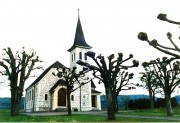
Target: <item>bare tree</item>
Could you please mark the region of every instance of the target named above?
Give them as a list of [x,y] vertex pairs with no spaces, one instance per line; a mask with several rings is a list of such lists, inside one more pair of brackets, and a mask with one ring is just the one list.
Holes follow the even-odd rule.
[[163,89],[163,90],[165,96],[166,104],[167,114],[168,116],[172,116],[173,115],[173,111],[171,105],[171,95],[174,90],[179,86],[180,82],[179,73],[180,75],[180,62],[178,61],[173,61],[177,58],[172,58],[168,59],[167,57],[163,57],[161,61],[160,59],[153,60],[149,62],[145,62],[143,63],[143,67],[150,71],[155,77],[158,81],[157,82],[157,86],[158,86]]
[[[121,70],[119,73],[118,77],[116,77],[116,81],[114,86],[113,89],[113,93],[115,97],[114,104],[115,113],[116,112],[118,112],[118,97],[119,93],[123,90],[127,90],[126,91],[128,90],[135,89],[136,84],[132,83],[130,83],[130,79],[133,79],[134,74],[132,73],[130,73],[126,70]],[[126,69],[128,69],[127,67]]]
[[[61,78],[63,77],[65,81],[65,84],[67,88],[67,99],[68,115],[70,116],[72,115],[71,104],[71,93],[73,92],[82,86],[90,82],[91,80],[92,82],[92,79],[85,77],[85,74],[91,70],[84,68],[83,69],[83,70],[78,73],[76,73],[76,69],[78,68],[74,67],[73,68],[71,71],[69,68],[63,68],[61,71],[58,67],[57,70],[58,71],[57,75],[60,79]],[[56,75],[54,72],[53,75]],[[76,87],[74,86],[77,85]]]
[[23,48],[23,51],[21,53],[17,52],[15,53],[17,54],[13,54],[12,49],[8,47],[9,48],[4,49],[5,53],[3,57],[2,61],[0,61],[0,65],[3,69],[4,67],[4,71],[1,71],[1,74],[8,77],[9,81],[10,81],[11,99],[11,115],[14,116],[19,115],[20,101],[23,94],[24,86],[25,83],[28,78],[29,78],[32,71],[38,69],[42,69],[42,67],[36,66],[38,67],[34,66],[39,62],[43,62],[39,60],[39,58],[33,50],[28,54]]
[[[77,64],[84,66],[88,68],[93,71],[93,76],[98,79],[99,79],[99,83],[101,83],[101,81],[104,85],[107,99],[107,111],[108,119],[110,120],[114,120],[115,118],[115,111],[114,107],[115,95],[115,90],[118,89],[119,86],[117,86],[118,82],[119,75],[123,75],[121,72],[121,70],[126,69],[133,67],[137,67],[139,64],[139,62],[135,60],[131,61],[133,62],[133,65],[130,66],[123,64],[127,61],[133,57],[133,55],[130,55],[128,58],[124,59],[123,60],[123,55],[122,53],[118,53],[118,55],[117,59],[114,60],[114,54],[110,55],[108,58],[108,62],[106,62],[104,56],[101,55],[101,54],[96,57],[95,58],[95,53],[91,51],[89,51],[85,54],[89,57],[95,62],[96,66],[90,64],[82,61],[78,61]],[[125,78],[124,76],[123,78]]]
[[[138,34],[138,38],[143,41],[147,41],[148,42],[150,46],[152,46],[156,49],[166,54],[173,56],[177,58],[180,58],[180,49],[177,45],[173,40],[172,38],[172,34],[169,32],[167,33],[167,37],[170,42],[172,45],[172,47],[166,46],[159,44],[157,40],[155,39],[154,38],[151,42],[148,38],[148,36],[145,32],[141,32]],[[160,14],[156,17],[159,19],[163,21],[164,21],[174,24],[180,25],[180,22],[178,22],[168,19],[166,14]]]
[[143,87],[148,90],[150,99],[150,108],[152,109],[154,108],[155,94],[159,93],[161,92],[158,85],[158,79],[156,79],[156,78],[152,71],[153,71],[149,66],[149,69],[145,68],[145,72],[143,72],[139,73],[143,75],[140,77],[140,80],[145,84],[142,84],[142,88]]

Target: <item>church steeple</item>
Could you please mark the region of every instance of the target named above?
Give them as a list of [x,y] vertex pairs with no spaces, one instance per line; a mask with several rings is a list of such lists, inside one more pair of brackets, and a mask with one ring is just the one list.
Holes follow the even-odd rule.
[[74,41],[74,42],[73,46],[69,49],[67,50],[70,52],[77,47],[82,48],[89,49],[93,48],[91,46],[86,43],[83,31],[81,24],[79,13],[79,8],[78,11],[78,20],[76,30]]

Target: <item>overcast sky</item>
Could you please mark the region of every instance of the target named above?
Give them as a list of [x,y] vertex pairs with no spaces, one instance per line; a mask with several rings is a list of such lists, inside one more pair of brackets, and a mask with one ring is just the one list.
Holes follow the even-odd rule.
[[[168,45],[170,45],[166,37],[166,33],[169,31],[174,35],[174,39],[177,40],[178,36],[179,27],[161,21],[156,18],[159,13],[166,13],[170,19],[180,20],[179,16],[180,8],[180,0],[0,0],[0,59],[3,52],[2,49],[10,46],[14,51],[21,51],[24,46],[26,51],[35,50],[40,59],[46,61],[42,64],[45,69],[57,60],[69,68],[70,58],[70,54],[66,51],[73,45],[78,15],[77,9],[79,9],[81,22],[85,37],[87,43],[93,47],[92,50],[98,54],[100,53],[106,56],[112,53],[116,54],[119,52],[123,52],[127,58],[129,54],[133,54],[135,59],[139,60],[141,64],[144,61],[148,61],[155,58],[164,56],[164,54],[152,48],[148,44],[137,39],[137,34],[142,31],[147,32],[150,39],[157,39],[161,43]],[[0,86],[0,96],[10,96],[7,85],[5,84]],[[25,87],[29,86],[36,78],[34,78],[26,83]],[[131,93],[142,93],[142,91],[132,91]],[[137,67],[137,73],[142,69]],[[137,76],[133,81],[139,81]]]

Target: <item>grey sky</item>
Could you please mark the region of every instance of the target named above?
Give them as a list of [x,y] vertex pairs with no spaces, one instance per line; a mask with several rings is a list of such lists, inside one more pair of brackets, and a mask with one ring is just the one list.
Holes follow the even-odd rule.
[[[15,51],[20,51],[23,46],[28,50],[34,49],[42,60],[44,60],[43,66],[46,68],[57,60],[68,67],[70,62],[69,53],[67,50],[73,45],[78,14],[76,9],[80,9],[80,18],[85,37],[87,43],[93,47],[92,50],[98,54],[109,55],[112,53],[116,54],[119,52],[123,52],[127,57],[131,52],[134,56],[134,59],[140,60],[140,63],[163,56],[164,54],[150,47],[146,42],[142,42],[137,39],[138,32],[144,31],[148,33],[150,39],[156,38],[160,42],[169,45],[166,35],[168,31],[175,35],[176,40],[178,37],[178,26],[176,26],[160,21],[156,18],[159,13],[166,13],[170,19],[178,20],[179,18],[178,12],[180,11],[180,4],[179,0],[107,0],[2,0],[0,3],[0,54],[2,54],[2,48],[10,47]],[[8,87],[5,85],[0,88],[0,96],[6,95],[9,96]],[[33,78],[26,83],[26,87],[32,83],[35,78]],[[137,76],[133,81],[139,81]],[[136,72],[137,73],[141,70],[140,66]],[[142,93],[142,91],[136,91],[138,93]],[[43,71],[39,71],[38,75]],[[131,94],[136,92],[132,91]],[[6,92],[8,93],[1,93]]]

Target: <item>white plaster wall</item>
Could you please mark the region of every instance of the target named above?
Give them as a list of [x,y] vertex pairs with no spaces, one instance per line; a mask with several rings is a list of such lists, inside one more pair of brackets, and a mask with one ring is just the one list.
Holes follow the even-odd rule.
[[97,107],[100,111],[101,109],[101,104],[100,95],[97,95]]
[[[76,90],[76,91],[71,94],[74,95],[74,101],[71,101],[72,108],[78,108],[79,111],[80,109],[80,102],[81,102],[81,110],[83,111],[87,111],[92,109],[91,94],[91,84],[89,81],[89,83],[82,86],[81,89],[81,98],[80,97],[80,88]],[[75,49],[71,51],[70,56],[70,66],[71,70],[75,65],[77,68],[76,73],[77,71],[77,73],[82,70],[83,67],[79,65],[76,64],[76,63],[79,59],[79,52],[83,53],[82,54],[82,61],[88,62],[89,58],[87,56],[87,60],[85,60],[85,54],[88,50],[89,52],[89,49],[87,49],[76,47]],[[75,62],[73,58],[73,63],[72,60],[72,53],[74,58],[74,54],[75,52],[75,59],[76,57]],[[86,77],[89,77],[88,73],[87,75],[86,73]],[[80,100],[82,101],[79,100],[82,99]]]
[[[34,96],[34,92],[34,86],[33,86],[26,91],[26,95],[25,98],[26,96],[25,103],[26,103],[25,105],[25,109],[28,113],[29,112],[33,111],[34,99],[34,97],[32,99],[32,96]],[[30,93],[31,93],[31,94],[30,95]]]
[[[71,103],[72,109],[73,109],[77,108],[79,112],[80,110],[80,102],[81,102],[81,110],[84,111],[88,111],[92,109],[91,98],[91,83],[87,83],[89,84],[86,84],[82,86],[81,87],[81,98],[80,97],[80,88],[76,90],[76,91],[71,94],[72,95],[74,95],[74,101],[71,101]],[[82,99],[80,100],[82,101],[79,100]]]
[[[33,86],[27,90],[26,95],[26,111],[30,112],[31,111],[33,110],[33,105],[34,103],[34,107],[35,111],[42,111],[47,110],[45,111],[50,111],[51,105],[51,96],[49,92],[50,88],[60,79],[56,76],[52,75],[53,72],[57,72],[56,68],[52,68],[38,83],[38,84],[35,85],[35,89],[34,88],[34,86]],[[33,100],[29,100],[28,94],[31,90],[31,94],[32,96],[32,92],[33,88],[35,90],[35,95],[34,100],[36,102],[33,102]],[[49,95],[47,96],[47,100],[45,100],[45,94]]]
[[[36,106],[40,109],[37,111],[42,111],[44,107],[45,110],[50,110],[51,106],[51,96],[49,92],[49,91],[52,87],[59,79],[57,76],[52,75],[53,72],[57,72],[56,68],[52,68],[39,82],[38,90],[38,94]],[[45,94],[47,94],[47,100],[45,100]]]
[[[82,54],[82,61],[84,61],[88,62],[89,60],[88,56],[86,61],[85,58],[85,54],[88,50],[89,52],[89,49],[80,48],[76,47],[75,49],[70,52],[70,65],[71,71],[73,67],[76,66],[77,67],[77,71],[78,73],[81,69],[82,71],[82,67],[76,64],[76,63],[79,59],[79,52],[83,53]],[[75,52],[75,59],[76,57],[75,62],[73,58],[73,63],[72,60],[72,53],[74,58],[74,54]]]

